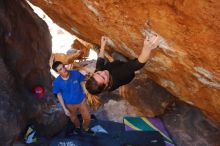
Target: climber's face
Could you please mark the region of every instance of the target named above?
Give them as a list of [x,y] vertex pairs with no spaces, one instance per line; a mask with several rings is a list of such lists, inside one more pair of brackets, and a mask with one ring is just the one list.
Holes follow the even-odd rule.
[[103,84],[107,85],[109,81],[109,71],[105,70],[103,71],[98,71],[93,74],[93,78],[97,81],[97,83],[101,85],[102,84]]
[[57,69],[58,74],[62,75],[61,76],[66,78],[67,76],[68,78],[68,72],[64,65],[63,64],[59,64],[61,65],[58,65],[56,69]]

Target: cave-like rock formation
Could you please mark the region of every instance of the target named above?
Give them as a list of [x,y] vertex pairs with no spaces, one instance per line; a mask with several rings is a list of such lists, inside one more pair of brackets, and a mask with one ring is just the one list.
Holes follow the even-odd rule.
[[163,39],[160,44],[160,49],[153,52],[152,57],[144,69],[152,79],[164,87],[180,99],[203,110],[204,113],[216,121],[220,122],[220,65],[219,37],[220,23],[219,19],[220,11],[220,1],[216,0],[202,0],[198,1],[188,0],[166,0],[162,1],[156,0],[139,0],[135,1],[131,0],[110,0],[106,1],[98,0],[64,0],[60,1],[56,0],[30,0],[33,4],[38,6],[44,10],[56,23],[78,37],[91,43],[98,44],[102,35],[106,35],[110,38],[107,45],[112,49],[121,53],[130,58],[138,56],[142,47],[143,39],[146,34],[158,33]]
[[133,105],[138,108],[141,113],[142,116],[154,117],[159,115],[163,115],[165,110],[172,104],[173,104],[174,100],[175,100],[173,96],[163,88],[142,74],[138,74],[132,81],[132,82],[128,84],[121,87],[119,91],[120,95],[125,99],[132,105]]
[[[35,14],[25,0],[13,1],[15,0],[0,0],[0,146],[11,146],[15,140],[19,139],[20,134],[24,131],[26,124],[31,120],[29,119],[35,120],[39,123],[39,127],[49,126],[50,130],[45,131],[41,133],[42,135],[49,136],[57,132],[63,125],[66,119],[63,113],[59,111],[51,113],[50,105],[54,104],[54,98],[48,90],[50,91],[52,79],[49,70],[49,60],[51,53],[51,37],[46,23]],[[46,91],[43,99],[38,101],[32,92],[32,88],[37,85],[41,85],[44,86]]]
[[48,27],[44,21],[37,16],[26,2],[22,0],[23,1],[17,2],[11,1],[1,0],[1,33],[1,56],[8,68],[12,73],[15,77],[17,82],[21,85],[31,89],[37,84],[41,84],[47,87],[51,87],[50,82],[51,84],[51,78],[48,78],[50,74],[48,61],[50,57],[51,53],[51,36]]
[[[160,43],[160,49],[154,51],[151,59],[140,73],[146,73],[155,81],[164,87],[180,99],[202,109],[208,115],[216,121],[220,121],[220,90],[219,50],[219,23],[218,19],[220,2],[214,0],[188,1],[181,0],[181,1],[168,0],[164,1],[150,0],[127,1],[111,0],[107,1],[93,0],[64,0],[60,1],[56,0],[31,0],[32,3],[39,6],[58,24],[73,34],[84,40],[97,45],[102,35],[109,35],[108,46],[108,52],[117,51],[130,58],[136,57],[140,52],[143,43],[143,39],[146,34],[156,33],[162,36],[164,40]],[[11,146],[13,142],[19,139],[21,132],[24,132],[25,125],[31,120],[37,121],[39,129],[48,129],[38,132],[43,136],[50,136],[62,129],[67,120],[61,109],[54,101],[55,99],[51,93],[51,76],[49,72],[49,60],[51,53],[51,37],[46,23],[37,16],[30,7],[25,0],[0,0],[0,146]],[[170,94],[163,94],[164,90],[160,92],[155,89],[160,89],[156,84],[151,81],[146,82],[138,79],[125,87],[121,93],[129,95],[123,95],[132,105],[150,107],[141,114],[149,113],[158,114],[162,114],[169,101]],[[190,110],[183,108],[184,112],[180,112],[183,116],[178,117],[180,122],[175,122],[175,117],[167,115],[164,120],[173,125],[178,124],[179,129],[173,131],[173,135],[181,136],[182,132],[181,130],[183,125],[195,127],[199,123],[198,132],[203,133],[202,129],[206,128],[208,133],[204,133],[206,139],[211,140],[207,135],[212,132],[212,137],[217,141],[218,127],[211,129],[208,123],[202,118],[195,116],[194,112],[185,117]],[[43,99],[38,101],[32,92],[32,88],[39,84],[45,87],[46,91]],[[143,104],[141,98],[150,98],[157,97],[155,102],[152,100],[150,104],[143,99]],[[131,92],[129,89],[135,87],[137,90]],[[189,120],[192,119],[195,121],[191,126]],[[154,109],[152,102],[159,108]],[[132,96],[139,99],[134,102]],[[158,91],[158,93],[154,95],[153,90]],[[149,90],[144,90],[147,86]],[[140,84],[145,86],[138,87]],[[128,110],[124,107],[124,111]]]

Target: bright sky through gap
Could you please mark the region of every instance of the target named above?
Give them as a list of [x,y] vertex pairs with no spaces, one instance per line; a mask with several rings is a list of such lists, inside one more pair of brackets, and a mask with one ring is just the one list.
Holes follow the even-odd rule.
[[[76,37],[60,27],[55,23],[45,14],[43,10],[38,7],[37,7],[33,5],[28,1],[27,1],[37,15],[44,20],[47,24],[49,28],[50,33],[52,37],[52,53],[62,53],[66,54],[67,50],[71,49],[71,46],[76,38]],[[90,60],[94,59],[95,61],[97,58],[97,53],[94,51],[90,49],[90,52],[88,58]],[[56,73],[51,69],[51,72],[53,76],[57,77],[59,75]]]
[[76,37],[63,29],[57,25],[39,8],[33,5],[29,2],[29,3],[33,9],[35,13],[45,21],[48,25],[52,38],[52,52],[55,53],[66,53],[67,50],[71,48],[71,44],[72,44]]
[[[32,8],[33,8],[34,12],[46,22],[49,28],[50,34],[51,32],[52,40],[52,52],[55,53],[65,53],[66,55],[67,50],[70,49],[72,44],[76,38],[76,37],[60,27],[55,23],[45,14],[43,10],[38,7],[37,7],[33,5],[29,2],[27,1]],[[88,57],[89,60],[93,59],[97,59],[97,53],[95,51],[91,50],[90,49],[90,53]]]

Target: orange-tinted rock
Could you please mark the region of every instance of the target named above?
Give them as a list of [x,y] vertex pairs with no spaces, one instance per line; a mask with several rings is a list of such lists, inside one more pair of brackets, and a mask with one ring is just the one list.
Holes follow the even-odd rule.
[[82,53],[80,50],[79,52],[78,52],[71,54],[57,53],[53,53],[53,56],[52,56],[55,62],[56,61],[60,61],[64,64],[70,64],[74,62],[74,60],[79,59]]
[[166,0],[162,1],[156,0],[141,0],[137,1],[129,0],[125,1],[113,0],[104,1],[98,0],[83,0],[79,1],[65,0],[60,1],[50,0],[29,0],[34,4],[40,7],[59,25],[82,39],[92,43],[99,44],[101,36],[105,35],[109,37],[108,46],[130,58],[138,56],[141,50],[145,33],[151,34],[152,31],[162,36],[164,40],[160,45],[160,49],[153,52],[150,60],[145,67],[145,70],[153,80],[164,87],[180,99],[202,109],[208,115],[220,123],[220,50],[219,52],[220,24],[219,18],[220,12],[220,1],[216,0],[203,1],[196,1],[190,0],[186,1],[182,0],[177,1],[173,0]]
[[72,44],[72,48],[77,49],[82,51],[82,53],[81,57],[88,57],[89,55],[89,48],[88,48],[78,40],[77,39],[73,41],[75,42]]

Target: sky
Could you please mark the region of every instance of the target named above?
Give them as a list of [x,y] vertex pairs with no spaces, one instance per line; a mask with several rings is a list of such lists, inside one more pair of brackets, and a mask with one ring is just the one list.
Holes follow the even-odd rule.
[[29,3],[33,9],[35,13],[37,13],[39,17],[41,17],[48,25],[52,38],[52,52],[55,53],[66,53],[67,50],[71,48],[71,44],[72,44],[76,37],[63,29],[57,25],[39,8]]
[[[50,19],[51,18],[47,16],[42,9],[33,5],[29,2],[28,2],[29,4],[33,9],[35,13],[45,21],[48,25],[52,38],[52,52],[55,53],[65,53],[66,55],[67,50],[70,49],[72,44],[76,38],[76,37],[60,27]],[[90,53],[88,59],[97,59],[97,54],[92,50],[90,50]]]
[[[76,38],[76,37],[60,27],[50,19],[51,18],[47,16],[42,9],[31,4],[31,3],[27,1],[37,15],[44,20],[47,24],[52,37],[52,52],[55,53],[62,53],[66,54],[67,50],[72,48],[71,47],[71,46]],[[88,60],[97,59],[97,55],[96,52],[90,49],[90,53],[88,59]],[[57,74],[56,74],[51,68],[51,74],[56,77],[59,75]]]

